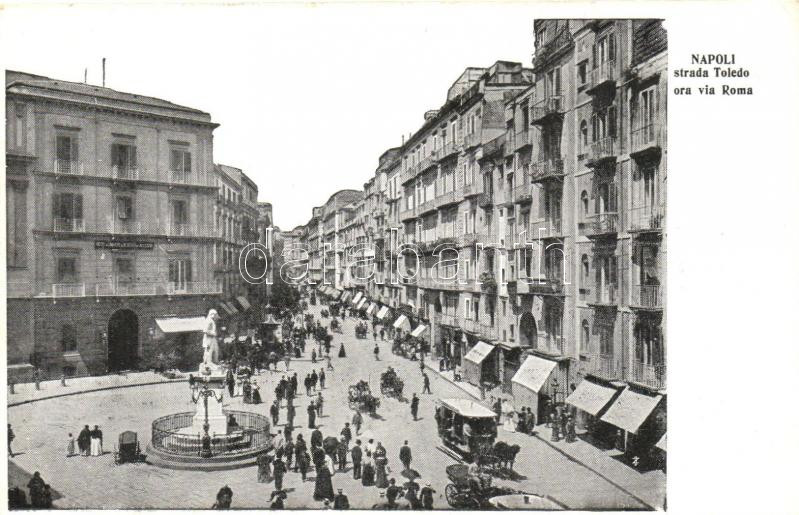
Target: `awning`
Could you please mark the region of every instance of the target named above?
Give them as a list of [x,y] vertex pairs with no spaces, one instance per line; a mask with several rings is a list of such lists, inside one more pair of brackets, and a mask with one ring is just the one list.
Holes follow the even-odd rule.
[[394,328],[399,329],[410,330],[410,323],[406,315],[401,314],[394,322],[393,325]]
[[228,306],[231,312],[231,314],[237,314],[239,311],[232,302],[226,302],[225,304]]
[[657,394],[648,394],[631,390],[629,387],[624,390],[601,418],[601,420],[631,433],[636,434],[638,430],[657,406],[663,397]]
[[361,292],[357,292],[357,293],[353,299],[352,302],[353,305],[356,305],[361,299],[363,295],[363,293]]
[[413,337],[420,337],[424,332],[427,328],[427,326],[423,324],[419,324],[411,333],[412,338]]
[[504,341],[500,341],[496,344],[506,350],[512,350],[519,349],[521,345],[517,342]]
[[164,333],[200,332],[205,330],[206,318],[202,316],[197,317],[175,317],[155,319],[158,328]]
[[236,299],[242,307],[245,310],[250,309],[251,305],[246,298],[242,296],[237,296]]
[[223,314],[232,315],[233,313],[227,305],[226,303],[220,301],[219,305],[221,309],[217,310],[219,313]]
[[345,292],[342,297],[340,301],[345,302],[351,297],[351,293],[349,292]]
[[658,441],[654,446],[666,452],[666,447],[667,433],[664,433],[663,435]]
[[473,418],[493,418],[497,415],[493,411],[478,403],[472,400],[457,398],[446,398],[440,399],[440,403],[451,411],[455,412],[464,417]]
[[339,299],[342,293],[342,292],[336,289],[334,289],[332,293],[332,297],[337,300]]
[[235,339],[233,336],[227,336],[229,337],[225,337],[223,341],[224,343],[228,344],[232,343]]
[[598,415],[614,398],[620,390],[584,379],[567,398],[565,402],[594,416]]
[[366,299],[364,298],[359,301],[356,307],[357,310],[361,310],[366,303]]
[[494,350],[494,346],[482,341],[478,341],[478,343],[465,355],[465,359],[470,361],[476,364],[480,365],[490,353]]
[[555,361],[548,360],[535,356],[528,356],[522,365],[513,377],[511,381],[525,387],[536,393],[539,393],[557,364]]
[[377,304],[373,303],[371,303],[365,312],[369,315],[373,314],[377,309]]
[[377,314],[378,319],[383,320],[389,312],[389,308],[386,306],[382,306],[384,307],[381,307]]

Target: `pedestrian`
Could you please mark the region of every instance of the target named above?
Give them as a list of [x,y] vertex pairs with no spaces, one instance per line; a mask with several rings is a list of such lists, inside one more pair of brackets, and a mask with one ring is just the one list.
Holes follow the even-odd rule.
[[[49,484],[45,484],[42,499],[41,509],[52,509],[52,493],[51,488]],[[63,375],[62,378],[63,381]]]
[[79,434],[77,441],[80,454],[83,456],[89,456],[90,452],[90,443],[91,439],[89,426],[86,424]]
[[352,420],[352,424],[356,429],[356,435],[360,434],[361,427],[363,422],[363,420],[362,416],[360,412],[356,410],[353,416]]
[[295,460],[294,462],[295,466],[294,471],[297,472],[300,466],[300,458],[303,453],[307,452],[307,445],[302,435],[303,434],[298,434],[297,439],[295,443]]
[[367,445],[366,451],[365,452],[366,456],[362,465],[361,480],[363,486],[374,486],[375,482],[375,472],[372,454],[371,445]]
[[552,432],[551,435],[551,441],[556,442],[560,440],[560,422],[557,418],[557,414],[553,411],[550,416]]
[[312,349],[311,358],[312,363],[316,363],[317,354],[315,349]]
[[353,479],[361,479],[361,465],[363,454],[361,447],[361,440],[356,440],[355,444],[350,451],[351,456],[353,464]]
[[[68,435],[68,440],[66,454],[67,457],[71,457],[75,455],[75,439],[71,432]],[[9,447],[9,456],[14,456],[11,452]],[[9,433],[11,432],[9,426]]]
[[314,499],[318,501],[325,500],[332,501],[334,498],[332,480],[332,476],[335,472],[332,465],[332,461],[330,457],[325,455],[324,460],[318,469],[316,475],[316,480],[314,492]]
[[323,413],[323,399],[322,394],[323,393],[319,392],[316,403],[317,414],[319,418],[321,418]]
[[315,428],[316,410],[312,399],[307,408],[308,418],[308,428],[311,429]]
[[410,404],[411,412],[414,419],[414,421],[418,420],[418,414],[419,400],[416,394],[414,393]]
[[272,404],[270,407],[270,413],[273,427],[278,425],[279,417],[279,401],[276,399]]
[[310,441],[312,449],[317,448],[321,448],[323,441],[323,436],[321,431],[317,427],[311,434],[311,439]]
[[31,507],[36,508],[42,508],[44,503],[43,499],[45,484],[41,476],[39,471],[35,471],[32,478],[29,481],[27,485],[29,491],[31,502]]
[[286,371],[289,371],[290,367],[290,363],[291,359],[290,354],[287,353],[284,358],[285,365],[286,367]]
[[574,442],[576,439],[576,430],[574,418],[570,415],[567,420],[566,427],[566,441],[570,443]]
[[265,483],[271,480],[271,463],[274,457],[269,455],[269,452],[264,452],[259,454],[256,460],[257,468],[257,481],[260,483]]
[[316,391],[316,387],[318,383],[318,375],[314,369],[311,374],[311,382],[312,388],[314,392]]
[[103,446],[102,448],[103,437],[102,432],[97,424],[94,428],[90,433],[91,440],[90,444],[91,456],[101,456],[103,453]]
[[346,356],[346,352],[343,341],[340,345],[338,356],[340,358],[345,358]]
[[260,393],[260,389],[259,386],[255,380],[253,380],[252,383],[252,403],[255,404],[260,404],[262,401]]
[[338,445],[336,450],[337,454],[338,470],[341,471],[345,471],[346,469],[348,449],[346,440],[341,440]]
[[278,490],[282,490],[283,478],[287,470],[285,465],[281,458],[277,458],[274,463],[273,470],[274,477],[275,483],[275,488]]
[[325,383],[326,377],[324,369],[320,369],[319,378],[320,388],[323,389],[325,388]]
[[373,352],[376,360],[379,361],[379,355],[380,349],[379,351],[379,346],[376,342]]
[[418,510],[422,507],[418,497],[419,485],[413,480],[414,476],[411,476],[411,479],[403,485],[405,492],[405,499],[409,502],[411,510]]
[[425,373],[423,373],[423,389],[422,393],[432,394],[430,387],[430,381],[429,376]]
[[270,509],[275,510],[282,510],[286,508],[284,502],[288,495],[282,490],[276,490],[272,492],[270,499],[271,500]]
[[8,449],[8,453],[9,457],[13,457],[14,455],[11,444],[15,437],[11,424],[8,424],[7,427],[8,437],[7,435]]
[[376,340],[377,340],[377,331],[375,327],[373,327],[373,339]]
[[293,429],[294,420],[296,415],[296,410],[293,404],[294,403],[289,403],[287,407],[287,422],[286,427],[290,429]]
[[337,494],[334,499],[333,509],[338,510],[346,510],[350,508],[348,497],[344,494],[342,489],[338,489]]
[[297,373],[295,372],[292,376],[290,380],[290,382],[292,386],[292,391],[293,391],[295,395],[298,389],[298,382]]
[[526,409],[527,415],[527,433],[532,436],[535,432],[535,427],[536,419],[534,414],[528,406]]
[[305,482],[307,478],[307,473],[310,467],[311,458],[307,450],[304,450],[299,456],[297,460],[299,464],[299,471],[301,475],[302,481]]
[[381,327],[380,332],[380,337],[381,341],[384,341],[385,339],[385,332],[384,328]]
[[304,385],[306,389],[306,395],[309,396],[311,395],[311,381],[310,374],[307,374],[304,381]]
[[389,486],[386,490],[386,496],[388,503],[389,509],[394,509],[398,506],[396,504],[396,499],[402,495],[402,488],[396,485],[396,480],[392,477],[389,482]]
[[214,505],[213,504],[213,509],[223,510],[229,509],[232,503],[232,499],[233,493],[229,486],[226,485],[220,489],[216,496],[216,501]]
[[342,438],[348,447],[350,442],[352,438],[352,433],[349,422],[347,422],[342,430],[340,434]]
[[387,453],[381,442],[378,442],[373,455],[375,467],[375,486],[378,488],[387,488],[389,484],[387,476]]
[[334,368],[332,364],[332,360],[330,355],[329,352],[329,348],[326,357],[327,365],[327,369],[330,370],[334,370]]
[[431,487],[431,483],[428,482],[425,487],[421,488],[420,495],[422,506],[425,510],[433,510],[433,495],[436,491]]
[[412,459],[412,453],[410,448],[408,445],[408,440],[404,440],[404,444],[400,449],[399,454],[399,458],[404,467],[405,470],[409,470]]
[[294,457],[295,447],[290,434],[286,436],[286,440],[284,446],[284,454],[286,461],[286,471],[290,470],[292,467],[292,461]]

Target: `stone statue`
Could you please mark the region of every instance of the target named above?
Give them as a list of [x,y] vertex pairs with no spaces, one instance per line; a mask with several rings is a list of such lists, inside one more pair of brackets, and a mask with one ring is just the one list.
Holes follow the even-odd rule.
[[206,320],[202,344],[204,350],[203,365],[210,366],[218,364],[219,360],[219,348],[217,338],[217,330],[216,326],[218,318],[217,310],[211,309],[208,313]]

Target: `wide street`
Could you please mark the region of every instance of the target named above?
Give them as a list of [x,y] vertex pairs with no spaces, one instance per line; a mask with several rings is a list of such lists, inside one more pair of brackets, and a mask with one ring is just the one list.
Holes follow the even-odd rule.
[[[112,451],[120,431],[137,431],[143,450],[150,439],[150,422],[158,416],[195,409],[186,382],[111,390],[40,401],[7,409],[16,437],[13,451],[20,454],[9,460],[11,484],[22,484],[24,477],[38,470],[55,491],[55,508],[207,508],[213,504],[217,489],[226,484],[233,488],[233,508],[267,508],[274,483],[257,483],[255,467],[230,471],[206,472],[166,470],[146,464],[115,465],[111,452],[101,457],[65,457],[68,432],[76,436],[84,424],[100,425],[104,433],[105,451]],[[499,431],[498,439],[521,445],[515,468],[521,479],[517,481],[494,480],[520,490],[549,495],[571,508],[615,509],[651,509],[665,488],[665,476],[658,472],[644,476],[630,469],[628,478],[639,487],[636,491],[604,474],[602,467],[624,467],[617,463],[584,463],[560,452],[543,439]],[[406,438],[413,452],[412,467],[422,473],[421,484],[430,482],[436,491],[435,508],[449,508],[443,494],[448,481],[444,467],[457,461],[441,448],[433,416],[435,399],[442,397],[469,398],[463,391],[429,371],[433,395],[420,395],[420,419],[413,422],[408,403],[382,397],[377,419],[364,416],[364,431],[371,431],[388,451],[390,475],[402,483],[398,451]],[[334,371],[327,371],[323,417],[316,420],[325,436],[337,436],[352,414],[347,404],[347,387],[361,379],[368,380],[374,393],[379,391],[379,374],[391,364],[405,381],[406,398],[423,389],[419,364],[392,354],[390,341],[380,342],[380,362],[373,357],[374,339],[356,340],[353,319],[345,321],[342,335],[335,332],[332,351]],[[343,488],[353,508],[369,508],[378,501],[378,489],[353,480],[349,469],[332,477],[334,489]],[[302,482],[299,474],[289,472],[284,482],[288,508],[321,508],[323,503],[312,500],[313,481]],[[259,405],[243,404],[241,398],[225,398],[225,404],[233,409],[266,413],[274,395],[274,386],[283,374],[285,364],[279,364],[279,372],[263,372],[258,378],[264,403]],[[312,365],[309,360],[291,361],[290,372],[298,372],[300,386],[295,433],[310,439],[302,380],[311,369],[325,367],[323,362]],[[640,493],[650,482],[654,491],[644,500]],[[337,358],[340,343],[346,346],[347,358]],[[285,421],[285,407],[281,411],[280,428]]]

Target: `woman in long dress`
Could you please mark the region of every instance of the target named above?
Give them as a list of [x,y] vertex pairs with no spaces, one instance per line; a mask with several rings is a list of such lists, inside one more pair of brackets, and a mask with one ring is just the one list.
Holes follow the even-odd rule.
[[346,353],[343,341],[340,345],[340,347],[338,355],[339,358],[344,358],[346,357]]
[[515,432],[517,425],[515,417],[516,414],[512,406],[509,401],[505,400],[502,402],[503,426],[503,430],[510,432]]
[[243,382],[242,378],[238,377],[237,377],[235,381],[234,397],[235,396],[237,397],[242,395],[243,393]]
[[376,477],[375,486],[381,489],[388,488],[389,484],[387,476],[387,453],[382,444],[378,443],[377,447],[374,453],[375,471]]
[[373,462],[372,455],[371,451],[367,450],[366,453],[366,457],[364,461],[362,472],[362,486],[374,486],[375,482],[375,470]]
[[323,464],[318,469],[316,476],[314,495],[315,500],[319,501],[327,499],[332,501],[334,497],[332,481],[332,474],[334,473],[332,460],[329,456],[325,456]]
[[255,404],[260,404],[262,401],[260,394],[259,387],[255,381],[253,381],[252,388],[252,403]]

